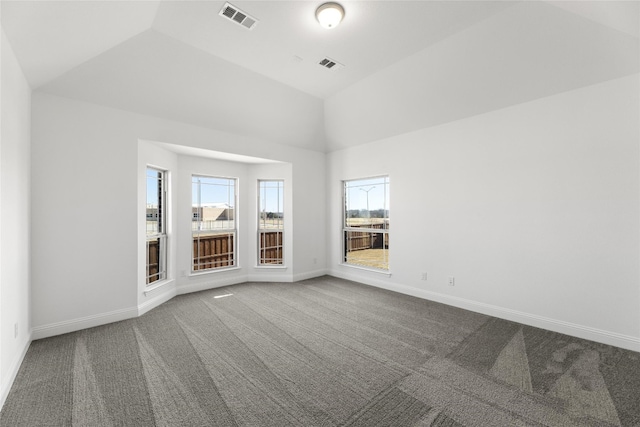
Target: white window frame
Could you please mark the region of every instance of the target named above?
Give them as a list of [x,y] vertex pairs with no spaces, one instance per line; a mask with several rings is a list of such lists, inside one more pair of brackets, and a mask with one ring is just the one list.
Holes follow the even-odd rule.
[[[342,181],[342,204],[343,208],[342,217],[342,256],[341,265],[388,274],[390,274],[389,259],[389,219],[390,211],[388,201],[390,184],[389,175],[379,175],[377,176],[352,179]],[[347,193],[350,183],[356,183],[362,181],[376,180],[382,178],[384,187],[384,202],[383,211],[388,212],[387,221],[382,222],[382,228],[365,227],[367,226],[359,227],[349,226],[347,220],[349,212],[348,199]],[[349,233],[361,233],[382,234],[382,241],[383,249],[386,249],[383,260],[387,267],[383,268],[373,266],[362,263],[354,263],[348,261],[349,247]]]
[[[145,187],[148,183],[149,178],[154,178],[158,180],[158,205],[157,212],[151,214],[151,218],[157,218],[157,227],[150,232],[148,221],[149,215],[146,211],[149,207],[147,196],[148,188],[145,194],[145,217],[146,239],[145,249],[146,253],[145,282],[147,286],[155,285],[160,282],[167,279],[167,257],[168,239],[167,235],[168,213],[167,205],[168,201],[168,171],[153,166],[147,165],[145,172],[146,178]],[[150,246],[154,240],[158,242],[158,272],[150,275],[150,259],[149,261]],[[150,171],[156,173],[157,177],[151,176]],[[153,280],[151,279],[155,276],[158,276]]]
[[[198,194],[196,206],[192,203],[192,213],[190,217],[191,225],[191,274],[195,275],[238,268],[238,216],[238,179],[234,177],[228,177],[200,174],[192,174],[191,180],[192,188],[191,201],[193,198],[193,188],[194,180],[198,179]],[[202,195],[200,178],[209,178],[213,179],[226,180],[233,183],[233,227],[222,228],[214,230],[220,234],[225,234],[232,235],[231,251],[225,252],[232,255],[230,259],[226,261],[228,265],[224,265],[201,268],[196,268],[196,255],[199,260],[204,255],[196,254],[193,241],[198,234],[198,240],[201,234],[211,230],[202,228],[202,220],[196,220],[197,226],[194,230],[194,222],[193,207],[197,208],[198,215],[195,218],[199,217],[202,207],[201,195]],[[209,264],[198,261],[198,266]],[[194,245],[199,249],[201,244]]]
[[[258,182],[257,213],[258,226],[257,227],[257,266],[267,268],[285,268],[285,252],[284,213],[284,180],[280,179],[260,179]],[[277,228],[268,228],[266,222],[265,201],[263,198],[263,183],[278,183],[278,187],[277,205],[281,208],[281,212],[277,212],[282,215],[277,220]],[[263,247],[263,242],[267,242],[266,234],[275,232],[281,234],[277,239],[281,243],[268,247]],[[268,262],[266,255],[268,249],[273,249],[277,250],[279,247],[281,256],[278,258],[270,258],[272,262]]]

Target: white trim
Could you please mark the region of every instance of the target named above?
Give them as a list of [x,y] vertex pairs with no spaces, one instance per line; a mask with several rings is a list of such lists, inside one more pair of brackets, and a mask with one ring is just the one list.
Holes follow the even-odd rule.
[[213,281],[202,282],[177,286],[176,291],[178,296],[179,295],[206,290],[237,284],[243,283],[247,281],[247,275],[242,275],[223,279],[217,279]]
[[161,294],[147,300],[140,305],[139,303],[137,313],[139,317],[151,310],[170,300],[177,295],[177,292],[175,286],[167,291]]
[[[282,249],[282,257],[280,258],[284,265],[285,260],[285,227],[284,223],[285,217],[284,213],[285,211],[285,192],[284,188],[285,184],[285,179],[259,179],[257,181],[257,218],[257,234],[256,236],[257,240],[256,245],[257,251],[256,256],[256,260],[258,264],[255,268],[275,268],[268,265],[260,265],[261,253],[262,250],[261,245],[262,240],[261,237],[261,233],[272,232],[280,232],[282,235],[282,244],[280,245]],[[277,202],[278,206],[281,199],[282,201],[282,212],[278,212],[283,215],[281,219],[282,228],[271,229],[261,228],[261,204],[262,200],[261,185],[264,182],[276,182],[281,184],[282,192],[280,192],[280,186],[278,186],[278,198]],[[281,267],[287,268],[283,265]]]
[[391,277],[392,274],[390,270],[378,269],[376,268],[363,266],[355,264],[350,264],[343,262],[339,264],[339,265],[343,267],[351,268],[370,272],[387,276],[387,277]]
[[158,283],[156,283],[152,285],[148,286],[146,286],[143,292],[145,296],[159,288],[172,283],[176,283],[174,279],[166,279]]
[[[341,180],[342,194],[342,211],[341,251],[343,258],[339,265],[364,270],[380,274],[384,274],[390,277],[391,273],[390,269],[380,269],[347,263],[346,259],[348,250],[346,246],[345,232],[365,232],[382,234],[386,234],[388,240],[390,235],[389,226],[389,222],[386,223],[386,228],[380,229],[361,227],[351,227],[347,225],[347,213],[348,209],[347,202],[347,183],[358,181],[374,180],[380,178],[384,179],[384,198],[383,211],[389,212],[389,216],[386,219],[390,221],[390,208],[387,204],[387,198],[390,193],[390,174],[386,174],[369,177],[346,179]],[[388,247],[386,257],[388,266],[389,264]],[[369,209],[368,202],[368,190],[367,193],[367,209]],[[369,219],[371,219],[369,210]],[[384,246],[384,237],[383,239],[383,248]]]
[[310,279],[323,276],[329,273],[327,269],[319,269],[317,270],[295,274],[293,275],[292,280],[294,282]]
[[[146,236],[145,245],[145,251],[148,251],[148,245],[150,240],[157,239],[159,255],[158,260],[158,273],[154,274],[158,276],[158,280],[162,281],[167,280],[169,255],[168,248],[169,244],[168,237],[169,225],[171,222],[170,207],[168,203],[168,199],[170,194],[168,187],[170,187],[169,172],[166,168],[161,168],[147,164],[145,171],[145,184],[146,188],[145,195],[145,232]],[[149,234],[146,214],[148,207],[148,180],[150,177],[148,173],[150,169],[156,172],[160,175],[157,179],[159,189],[162,193],[162,197],[158,201],[158,210],[157,215],[158,219],[163,219],[163,221],[158,223],[158,229],[156,233]],[[151,276],[148,275],[148,264],[146,264],[145,273],[145,281],[148,281]]]
[[291,274],[269,274],[265,272],[259,272],[255,274],[249,274],[246,279],[251,282],[292,282],[293,278]]
[[288,267],[285,265],[256,265],[252,268],[256,269],[269,271],[267,270],[286,270]]
[[53,323],[32,328],[32,339],[35,340],[54,336],[111,323],[138,317],[138,307],[131,307],[133,308],[122,309],[90,316]]
[[192,271],[188,274],[188,277],[194,277],[203,276],[214,273],[227,272],[229,271],[240,270],[242,269],[242,267],[238,265],[239,266],[221,267],[202,270]]
[[3,378],[2,384],[0,386],[0,409],[2,409],[5,403],[11,388],[13,384],[18,373],[20,367],[32,342],[32,333],[29,333],[28,337],[22,350],[14,359],[11,364],[6,374]]
[[[240,180],[238,177],[218,176],[205,174],[191,173],[191,196],[193,199],[193,188],[194,178],[197,178],[197,204],[191,203],[192,210],[190,214],[191,218],[191,237],[193,240],[193,233],[196,232],[198,236],[204,231],[212,231],[210,230],[193,230],[193,216],[192,212],[193,208],[199,209],[205,207],[201,202],[201,197],[202,191],[200,178],[208,178],[233,181],[233,228],[223,228],[214,230],[217,232],[225,233],[233,235],[233,248],[232,252],[234,265],[229,267],[220,267],[206,270],[202,273],[217,271],[224,271],[241,268],[238,261],[240,252],[239,231],[239,224],[241,219],[239,198],[240,190]],[[193,270],[193,264],[192,262],[190,276],[198,275],[201,270]],[[191,260],[195,259],[195,253],[191,244]],[[231,209],[231,203],[226,203],[227,207]],[[200,228],[202,217],[200,219],[198,228]]]
[[409,286],[365,277],[347,273],[333,268],[328,274],[338,277],[424,299],[429,300],[511,321],[601,343],[640,352],[640,338],[616,333],[586,326],[518,311],[453,296],[419,289]]

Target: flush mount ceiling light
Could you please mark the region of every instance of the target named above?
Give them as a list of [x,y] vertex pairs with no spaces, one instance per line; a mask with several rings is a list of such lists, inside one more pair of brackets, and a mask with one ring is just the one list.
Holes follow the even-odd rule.
[[344,16],[344,9],[339,3],[330,2],[321,5],[316,11],[316,17],[321,26],[325,28],[330,29],[336,27],[340,23]]

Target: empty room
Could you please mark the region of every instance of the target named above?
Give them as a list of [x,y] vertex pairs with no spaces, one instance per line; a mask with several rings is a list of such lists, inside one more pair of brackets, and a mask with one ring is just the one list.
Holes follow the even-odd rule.
[[473,0],[343,1],[0,0],[0,426],[640,426],[640,1]]

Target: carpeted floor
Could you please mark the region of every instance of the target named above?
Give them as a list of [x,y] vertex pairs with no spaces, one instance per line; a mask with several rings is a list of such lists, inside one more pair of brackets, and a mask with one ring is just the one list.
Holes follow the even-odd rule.
[[1,426],[487,426],[640,426],[640,354],[518,324],[326,276],[293,284],[248,283],[177,297],[139,318],[33,342],[0,415]]

